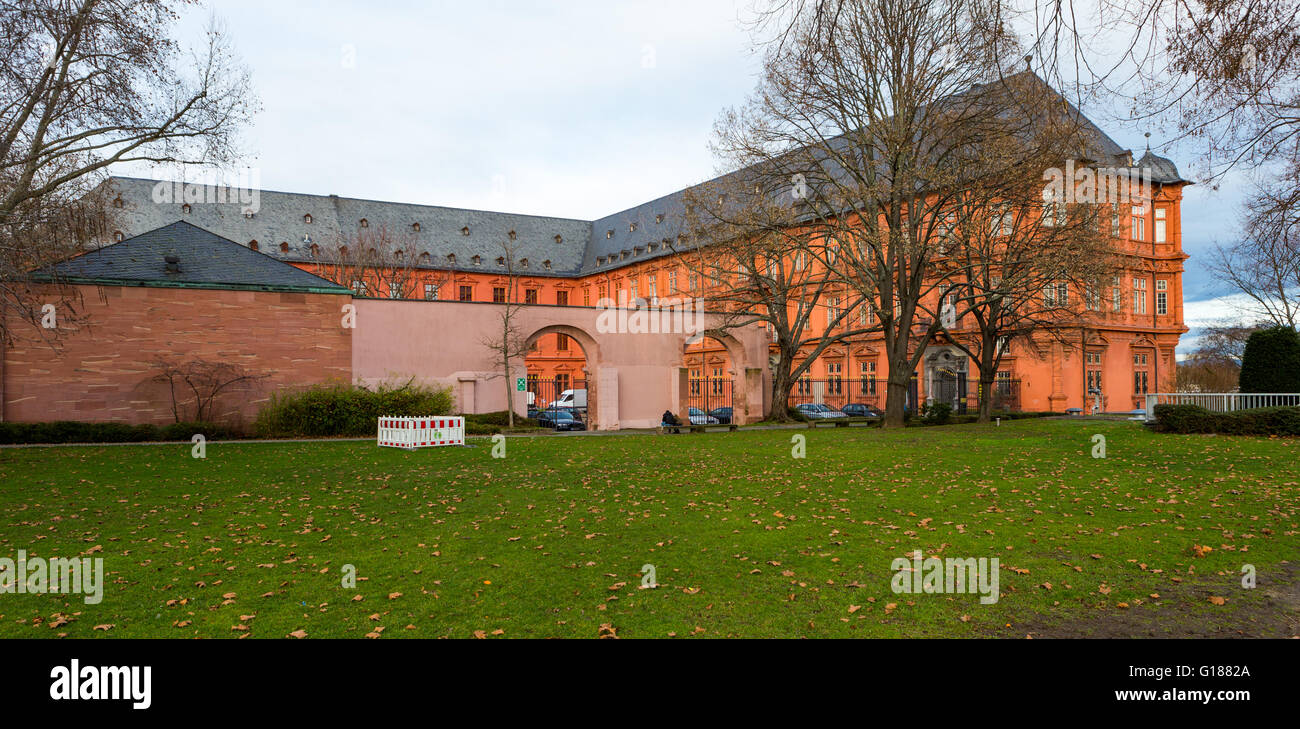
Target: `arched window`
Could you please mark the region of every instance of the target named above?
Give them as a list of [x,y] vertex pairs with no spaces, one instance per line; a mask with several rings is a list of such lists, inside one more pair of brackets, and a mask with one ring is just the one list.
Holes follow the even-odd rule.
[[183,214],[190,214],[192,209],[190,204],[186,203],[183,204],[181,209]]
[[303,222],[306,224],[312,224],[312,216],[309,214],[305,214],[303,217]]
[[368,220],[364,218],[363,217],[360,221],[360,227],[363,228],[368,228],[369,226]]
[[420,232],[421,228],[421,224],[418,222],[416,222],[412,224],[412,228],[414,232]]
[[319,256],[320,250],[318,245],[313,243],[310,248],[310,253],[312,258],[318,258]]
[[124,238],[124,234],[120,231],[115,231],[113,235],[115,242],[121,242]]
[[258,251],[259,247],[258,241],[252,239],[248,245],[251,250]]
[[280,247],[280,252],[287,254],[289,251],[289,246],[287,242],[281,242]]

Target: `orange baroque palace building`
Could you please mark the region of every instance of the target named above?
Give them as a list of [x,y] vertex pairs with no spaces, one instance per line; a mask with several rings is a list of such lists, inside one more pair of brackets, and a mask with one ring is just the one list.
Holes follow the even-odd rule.
[[[111,236],[119,241],[181,220],[348,287],[359,297],[497,303],[510,299],[532,307],[595,307],[602,299],[660,301],[709,297],[696,272],[672,248],[683,212],[683,191],[592,221],[258,190],[254,210],[239,200],[215,201],[150,179],[111,178],[119,228]],[[1125,266],[1098,294],[1069,293],[1087,312],[1076,337],[1012,340],[998,375],[996,404],[1007,409],[1064,411],[1070,408],[1093,409],[1099,392],[1101,411],[1120,412],[1142,407],[1144,394],[1172,388],[1178,339],[1184,331],[1181,277],[1184,263],[1180,209],[1184,181],[1173,162],[1147,152],[1140,160],[1098,130],[1106,164],[1139,172],[1151,179],[1151,198],[1111,208],[1110,234]],[[796,386],[791,401],[818,401],[837,406],[853,401],[884,407],[886,367],[883,348],[871,334],[830,347]],[[543,404],[565,389],[584,387],[588,375],[583,345],[565,333],[548,333],[538,339],[526,358],[528,386]],[[948,400],[959,408],[974,406],[977,370],[957,349],[933,342],[915,376],[911,401]],[[722,345],[708,337],[684,347],[680,366],[688,369],[692,396],[723,392],[719,384],[737,376]],[[484,336],[481,332],[431,332],[449,342]],[[382,263],[368,268],[347,262],[368,257]]]

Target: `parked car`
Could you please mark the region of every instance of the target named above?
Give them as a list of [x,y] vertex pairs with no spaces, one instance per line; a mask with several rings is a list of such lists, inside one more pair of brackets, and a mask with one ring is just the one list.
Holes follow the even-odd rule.
[[567,410],[545,410],[539,412],[537,419],[541,425],[559,431],[581,431],[586,430],[585,425],[581,420],[577,419]]
[[873,406],[861,403],[848,403],[841,410],[846,416],[853,417],[861,417],[876,418],[881,417],[882,413]]
[[834,409],[824,404],[810,403],[801,403],[795,407],[803,416],[811,420],[843,418],[847,416],[842,412]]
[[585,409],[587,406],[587,389],[572,389],[563,391],[553,405],[562,408],[574,408]]
[[699,408],[691,407],[688,411],[689,418],[692,425],[714,425],[719,424],[719,420],[715,417],[708,415]]
[[719,424],[731,424],[734,410],[730,407],[722,407],[709,411],[708,415],[716,419]]

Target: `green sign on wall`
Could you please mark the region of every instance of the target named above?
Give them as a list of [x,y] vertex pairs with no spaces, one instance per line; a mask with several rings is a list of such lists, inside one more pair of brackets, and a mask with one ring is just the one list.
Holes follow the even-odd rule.
[[524,377],[517,377],[516,380],[516,391],[520,392],[524,392],[526,389],[526,381]]

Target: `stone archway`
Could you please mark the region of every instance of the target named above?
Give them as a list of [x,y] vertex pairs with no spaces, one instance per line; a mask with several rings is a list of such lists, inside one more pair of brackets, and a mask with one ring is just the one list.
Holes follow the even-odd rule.
[[[756,402],[761,412],[763,401],[761,396],[762,380],[762,370],[751,365],[743,344],[729,332],[717,329],[708,329],[682,340],[683,359],[680,366],[677,412],[684,422],[688,422],[688,414],[692,399],[690,369],[687,365],[687,358],[692,355],[688,348],[692,343],[702,340],[712,340],[722,347],[725,357],[724,368],[731,382],[728,404],[732,411],[732,423],[742,425],[762,418],[762,412],[755,413],[750,406]],[[714,357],[706,367],[713,370],[718,358]],[[710,361],[702,356],[701,362]],[[758,394],[757,400],[753,399],[754,394]],[[714,375],[711,371],[705,375]]]
[[[537,328],[524,340],[529,350],[547,335],[563,335],[577,344],[583,352],[583,363],[579,371],[570,372],[571,368],[563,366],[559,367],[571,376],[570,381],[573,389],[587,389],[587,424],[590,429],[601,429],[601,413],[599,392],[600,348],[595,338],[582,328],[565,324],[552,324]],[[520,371],[528,372],[528,358],[527,356]],[[556,397],[561,393],[549,393],[550,398]]]

